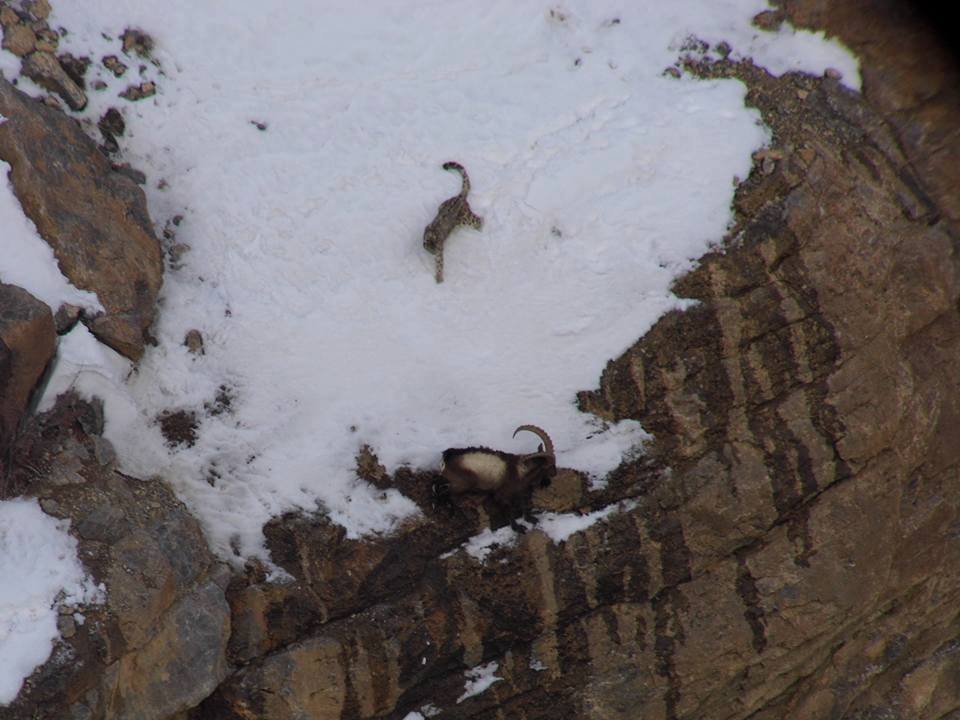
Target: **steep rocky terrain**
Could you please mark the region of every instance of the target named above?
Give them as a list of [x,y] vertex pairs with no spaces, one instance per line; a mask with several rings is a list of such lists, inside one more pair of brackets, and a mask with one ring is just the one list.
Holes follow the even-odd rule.
[[[824,28],[848,44],[863,61],[864,94],[852,94],[831,77],[771,76],[747,63],[687,61],[687,72],[741,78],[775,138],[736,193],[736,225],[722,245],[675,285],[677,293],[700,302],[688,311],[671,313],[606,369],[597,388],[580,393],[581,408],[609,420],[636,418],[655,436],[648,455],[622,464],[601,492],[566,470],[534,499],[543,510],[588,512],[627,500],[618,512],[559,543],[534,529],[478,559],[460,545],[487,524],[489,507],[433,508],[427,474],[386,475],[370,453],[357,458],[360,472],[374,484],[401,488],[426,513],[390,538],[354,540],[322,517],[286,516],[265,528],[273,559],[293,580],[276,584],[257,563],[233,575],[205,552],[197,525],[160,481],[128,479],[115,471],[97,405],[68,396],[45,415],[26,417],[29,391],[50,358],[54,328],[50,314],[17,290],[0,286],[0,376],[5,493],[37,495],[48,514],[71,518],[85,564],[109,589],[107,605],[86,610],[88,623],[65,631],[60,651],[36,672],[2,718],[403,718],[412,711],[439,718],[911,718],[930,719],[960,715],[960,509],[956,495],[960,421],[959,89],[957,65],[905,4],[876,0],[854,4],[791,0],[758,22]],[[464,670],[494,661],[499,682],[464,700]],[[26,117],[31,106],[7,88],[2,113]],[[147,326],[152,309],[118,313]],[[0,158],[12,163],[11,139],[0,136]],[[130,190],[92,183],[122,199]],[[38,123],[57,123],[44,107]]]

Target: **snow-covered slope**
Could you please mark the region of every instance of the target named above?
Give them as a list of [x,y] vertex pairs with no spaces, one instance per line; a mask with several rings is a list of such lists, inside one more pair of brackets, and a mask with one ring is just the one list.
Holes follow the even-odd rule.
[[[286,3],[92,0],[57,4],[50,24],[70,29],[60,48],[97,58],[117,52],[122,30],[133,25],[153,36],[159,68],[145,61],[139,74],[158,83],[157,96],[131,104],[116,95],[138,77],[137,63],[119,80],[95,63],[89,77],[106,81],[83,114],[95,120],[110,106],[121,107],[129,130],[121,142],[126,159],[146,172],[148,201],[158,227],[182,213],[175,240],[192,248],[166,276],[156,338],[136,373],[79,327],[60,342],[61,359],[50,393],[69,386],[106,396],[107,431],[127,472],[167,478],[202,520],[214,548],[225,556],[263,555],[261,526],[270,516],[293,508],[323,509],[353,534],[387,531],[416,508],[398,493],[382,493],[355,480],[354,457],[361,444],[370,444],[388,468],[436,466],[441,449],[465,443],[529,450],[529,442],[509,437],[517,424],[533,422],[552,433],[562,463],[601,477],[645,437],[635,421],[606,428],[574,407],[575,392],[595,387],[602,368],[679,301],[668,290],[671,280],[725,233],[735,178],[748,174],[751,154],[769,139],[755,112],[743,107],[744,87],[736,81],[703,81],[664,74],[690,35],[729,46],[773,70],[838,68],[855,87],[856,63],[844,50],[808,33],[762,33],[749,22],[766,4],[747,0],[679,0],[671,3],[543,2]],[[446,282],[437,286],[421,235],[442,200],[458,192],[459,180],[439,167],[447,159],[465,164],[473,183],[471,206],[486,220],[482,232],[460,228],[446,244]],[[167,445],[155,419],[164,410],[194,410],[202,420],[193,447]],[[204,334],[204,355],[190,354],[182,342],[191,328]],[[204,413],[218,395],[230,397],[228,412]],[[17,64],[4,54],[5,73]]]
[[[0,588],[0,707],[16,698],[23,679],[48,657],[59,635],[57,603],[67,604],[103,602],[103,588],[93,584],[77,557],[77,542],[67,531],[69,523],[46,515],[36,500],[18,498],[0,502]],[[82,623],[83,618],[77,613],[75,620]]]

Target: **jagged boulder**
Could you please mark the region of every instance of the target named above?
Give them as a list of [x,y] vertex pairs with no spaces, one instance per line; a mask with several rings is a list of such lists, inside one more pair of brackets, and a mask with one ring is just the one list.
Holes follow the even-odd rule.
[[134,361],[143,354],[145,333],[154,319],[156,299],[162,282],[163,263],[159,242],[154,234],[142,190],[126,176],[113,170],[107,159],[73,119],[42,103],[32,100],[0,76],[0,112],[7,120],[0,124],[0,159],[11,165],[10,181],[26,215],[33,221],[42,237],[52,246],[62,273],[78,288],[95,292],[106,312],[85,320],[96,337]]
[[9,450],[14,440],[34,389],[42,376],[54,353],[55,337],[53,318],[50,308],[21,288],[0,282],[0,498],[4,495],[4,479],[8,473]]
[[104,421],[100,404],[84,402],[74,395],[64,395],[50,411],[30,419],[12,450],[19,461],[14,465],[10,482],[16,491],[37,497],[45,513],[70,521],[71,532],[78,538],[78,555],[96,581],[105,585],[106,603],[71,609],[82,613],[83,624],[73,623],[69,611],[62,618],[62,639],[48,661],[26,680],[16,701],[0,710],[0,718],[13,720],[42,718],[160,720],[188,710],[210,694],[229,672],[225,653],[230,632],[230,613],[225,594],[230,572],[212,557],[198,523],[162,482],[131,479],[116,471],[111,444],[100,435]]

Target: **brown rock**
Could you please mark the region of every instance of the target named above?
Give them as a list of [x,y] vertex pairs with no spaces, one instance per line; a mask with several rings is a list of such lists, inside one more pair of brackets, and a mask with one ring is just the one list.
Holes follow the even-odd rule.
[[149,639],[135,652],[128,653],[119,659],[110,678],[116,682],[112,703],[119,710],[113,717],[135,720],[151,718],[165,719],[194,706],[213,691],[229,670],[224,652],[230,629],[229,612],[222,588],[215,582],[207,580],[175,602],[151,631]]
[[76,57],[70,53],[64,53],[58,56],[58,60],[66,73],[80,88],[85,88],[85,75],[90,64],[90,59],[86,56]]
[[28,2],[24,3],[24,7],[33,17],[39,20],[46,20],[49,16],[51,11],[51,7],[48,0],[31,0]]
[[[224,696],[218,697],[206,712],[224,712],[227,718],[241,708],[256,707],[255,716],[275,720],[292,720],[296,718],[344,718],[348,679],[344,674],[340,658],[345,650],[336,641],[322,637],[308,640],[284,649],[250,672],[244,673],[240,684],[227,686]],[[271,689],[284,686],[285,692],[276,695]]]
[[156,91],[156,86],[154,82],[146,81],[136,85],[130,85],[125,90],[120,93],[120,97],[130,101],[137,101],[155,95]]
[[57,620],[57,626],[61,636],[67,639],[73,637],[76,633],[76,624],[74,619],[71,615],[61,614]]
[[79,320],[83,312],[81,307],[68,303],[60,306],[54,316],[54,320],[57,334],[62,335],[70,331],[76,324]]
[[10,179],[26,215],[35,223],[41,236],[53,247],[61,270],[76,287],[95,292],[106,311],[101,317],[83,320],[102,341],[135,361],[143,354],[145,331],[153,321],[156,297],[162,280],[163,265],[159,242],[155,238],[142,191],[130,180],[112,171],[108,162],[72,119],[32,101],[0,78],[0,111],[8,120],[0,126],[0,158],[12,165]]
[[14,9],[6,5],[0,7],[0,24],[4,29],[17,24],[20,22],[20,18]]
[[[53,356],[55,339],[53,319],[49,307],[19,287],[0,283],[0,479],[6,478],[10,468],[6,467],[9,449],[17,433],[33,392]],[[5,495],[4,483],[0,480],[0,499]]]
[[[78,539],[78,555],[106,592],[105,604],[64,610],[58,621],[64,638],[58,650],[27,679],[18,699],[1,711],[4,720],[87,717],[164,720],[195,706],[219,684],[228,673],[226,651],[230,625],[224,568],[212,558],[197,522],[162,482],[130,479],[97,461],[97,435],[103,424],[101,408],[65,394],[51,411],[29,421],[13,452],[25,462],[15,467],[12,478],[15,487],[28,487],[48,512],[68,520]],[[52,474],[65,465],[73,467],[81,482],[62,485]],[[84,616],[84,623],[74,623],[73,610]]]
[[35,32],[36,36],[36,46],[37,50],[49,53],[56,53],[59,45],[59,36],[53,29],[45,28]]
[[116,77],[120,77],[127,71],[127,66],[123,63],[114,55],[103,56],[101,63],[104,67],[112,72]]
[[186,410],[168,411],[161,412],[156,419],[162,434],[168,446],[173,447],[179,445],[191,447],[196,443],[199,422],[195,412]]
[[775,32],[779,29],[784,19],[784,15],[782,11],[777,11],[771,10],[758,13],[753,19],[753,25],[763,30]]
[[132,28],[127,28],[121,36],[122,48],[124,53],[129,54],[132,52],[141,57],[145,58],[149,58],[154,45],[152,37],[140,30]]
[[62,67],[57,59],[51,52],[38,50],[26,56],[22,63],[22,73],[33,80],[38,84],[61,97],[73,110],[82,110],[86,105],[87,101],[85,93],[69,76]]
[[295,642],[307,627],[327,620],[326,609],[305,586],[299,583],[272,583],[261,581],[249,585],[237,580],[228,591],[232,619],[232,631],[229,644],[229,657],[235,664],[243,664],[285,645]]
[[948,23],[936,28],[920,12],[938,7],[936,3],[885,3],[874,0],[867,4],[817,2],[813,0],[786,0],[782,5],[791,23],[798,27],[825,31],[828,36],[836,37],[862,59],[861,72],[869,103],[879,111],[903,141],[903,150],[921,178],[937,178],[928,188],[939,209],[955,222],[960,221],[960,194],[954,190],[960,186],[960,125],[951,121],[960,101],[960,73],[955,46],[941,41],[935,33],[953,27]]
[[143,186],[146,182],[146,175],[141,171],[133,167],[126,163],[111,163],[111,167],[114,171],[127,177],[137,184]]
[[187,347],[189,352],[196,355],[204,353],[204,348],[203,337],[199,330],[193,329],[187,332],[183,344]]
[[15,23],[4,26],[2,48],[11,52],[15,55],[22,57],[34,51],[37,43],[37,38],[34,32],[27,25],[20,23]]
[[191,247],[189,244],[183,243],[174,243],[169,247],[168,254],[170,259],[171,265],[174,269],[179,269],[182,265],[184,256],[190,251]]
[[[677,283],[678,291],[702,301],[695,311],[670,315],[605,372],[600,393],[582,395],[581,402],[610,418],[635,417],[656,434],[659,450],[684,488],[669,501],[690,556],[689,577],[666,596],[660,637],[665,694],[639,705],[638,711],[677,717],[869,717],[880,708],[910,707],[909,718],[936,718],[958,707],[960,696],[941,684],[953,666],[936,662],[945,640],[960,634],[952,607],[960,598],[959,554],[948,528],[960,519],[960,504],[950,501],[919,508],[954,478],[960,447],[952,440],[960,413],[960,383],[951,367],[960,349],[960,264],[950,228],[930,220],[938,216],[890,130],[862,101],[831,83],[813,87],[803,124],[795,121],[788,101],[797,89],[772,87],[766,76],[742,69],[754,99],[778,137],[807,149],[797,183],[779,175],[755,175],[737,194],[739,244],[703,259],[701,267]],[[921,659],[931,674],[908,689],[905,679]],[[889,638],[902,637],[902,649],[892,653]],[[743,657],[727,665],[705,658]]]

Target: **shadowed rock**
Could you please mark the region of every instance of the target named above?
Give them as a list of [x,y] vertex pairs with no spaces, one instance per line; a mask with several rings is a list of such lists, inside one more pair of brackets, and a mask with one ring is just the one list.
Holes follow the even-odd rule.
[[53,355],[55,339],[53,319],[50,308],[21,288],[0,282],[0,498],[5,494],[5,479],[9,471],[9,451],[18,431],[32,394]]
[[65,70],[52,52],[38,50],[32,52],[23,59],[22,66],[22,73],[46,89],[59,95],[69,106],[73,110],[82,110],[87,104],[86,94]]
[[100,436],[104,421],[101,406],[68,394],[60,397],[52,410],[29,419],[13,451],[19,461],[11,470],[11,486],[16,490],[38,498],[45,513],[68,520],[78,543],[78,556],[96,581],[103,584],[106,595],[104,604],[66,610],[84,616],[58,644],[50,658],[27,679],[16,701],[0,710],[3,720],[33,720],[37,718],[104,718],[131,720],[163,720],[194,706],[213,691],[229,672],[226,650],[230,629],[229,607],[224,594],[230,574],[211,556],[198,523],[162,482],[130,479],[113,468],[113,453],[108,441]]

